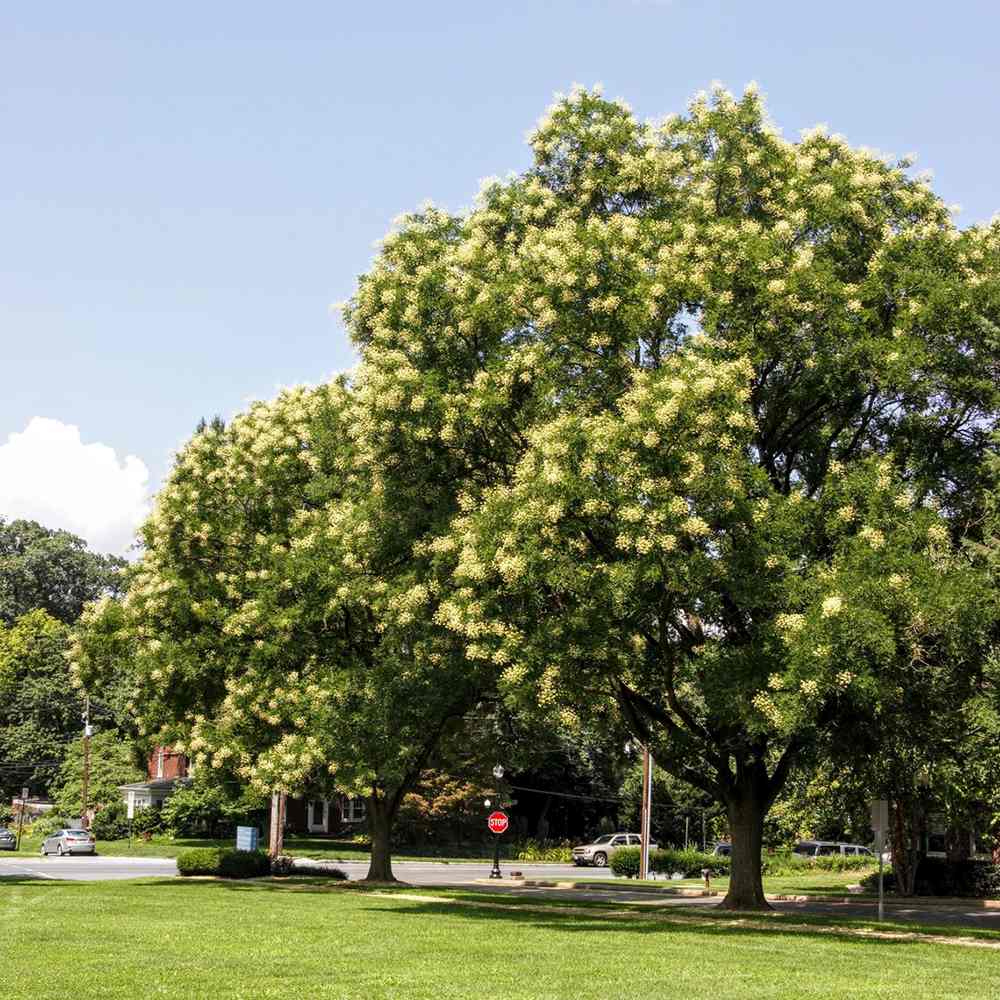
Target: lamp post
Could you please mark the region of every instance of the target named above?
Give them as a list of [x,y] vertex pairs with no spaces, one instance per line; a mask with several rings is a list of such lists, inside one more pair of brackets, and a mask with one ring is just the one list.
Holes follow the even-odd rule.
[[[494,850],[493,865],[489,877],[492,879],[501,879],[502,875],[499,864],[500,840],[500,835],[495,833],[494,836]],[[504,768],[498,763],[492,771],[497,783],[497,808],[503,810],[501,785],[501,781],[504,774]]]

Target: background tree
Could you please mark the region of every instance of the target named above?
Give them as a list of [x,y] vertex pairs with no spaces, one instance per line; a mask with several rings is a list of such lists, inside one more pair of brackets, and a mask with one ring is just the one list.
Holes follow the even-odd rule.
[[85,603],[106,594],[120,593],[125,561],[118,557],[91,553],[82,539],[66,531],[49,529],[35,522],[17,519],[7,522],[0,516],[0,622],[9,624],[22,615],[34,609],[42,609],[64,624],[72,624],[79,616]]
[[[122,796],[118,786],[144,780],[145,774],[136,766],[134,747],[111,729],[95,733],[90,742],[90,765],[88,789],[88,806],[99,811],[120,801]],[[53,795],[57,811],[63,816],[75,818],[82,816],[83,739],[81,735],[69,745],[63,762],[53,784]]]
[[976,503],[985,483],[983,459],[997,412],[1000,224],[956,231],[945,207],[903,161],[888,162],[817,129],[795,144],[780,138],[752,90],[739,101],[720,91],[658,127],[639,125],[625,106],[581,90],[552,108],[532,137],[535,164],[523,177],[485,185],[476,210],[461,218],[427,208],[392,233],[344,314],[364,357],[358,378],[366,452],[391,503],[423,510],[427,545],[451,560],[457,587],[438,608],[438,622],[464,637],[470,660],[499,664],[509,697],[556,697],[583,715],[609,697],[663,766],[725,804],[735,843],[728,906],[763,907],[759,857],[764,819],[798,756],[832,720],[852,712],[877,713],[880,698],[907,673],[920,685],[920,649],[956,656],[955,671],[974,667],[991,612],[974,569],[953,550],[955,540],[980,531]]
[[350,433],[352,398],[344,383],[289,391],[269,403],[257,403],[226,426],[206,425],[182,451],[143,531],[145,551],[124,602],[104,601],[87,612],[73,655],[80,681],[91,688],[111,662],[134,656],[139,728],[146,737],[191,754],[197,768],[229,769],[258,792],[332,788],[368,798],[373,849],[369,879],[391,880],[391,830],[401,802],[433,760],[439,741],[475,700],[480,681],[464,660],[464,644],[447,631],[430,627],[438,597],[434,554],[414,547],[409,517],[388,512]]
[[70,683],[66,659],[69,629],[42,609],[22,614],[9,628],[0,623],[0,676],[8,676],[8,683],[0,689],[0,794],[6,801],[27,785],[33,794],[45,794],[64,757],[68,744],[82,732],[83,700]]

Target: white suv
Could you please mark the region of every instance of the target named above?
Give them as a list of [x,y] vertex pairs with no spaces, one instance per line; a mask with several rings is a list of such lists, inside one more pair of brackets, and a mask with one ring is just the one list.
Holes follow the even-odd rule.
[[[600,836],[588,844],[576,846],[572,850],[573,863],[578,866],[591,865],[597,867],[603,867],[607,866],[609,859],[621,848],[630,846],[635,848],[641,846],[641,839],[638,834],[628,833],[613,833]],[[654,850],[659,846],[654,842],[650,841],[650,850]]]

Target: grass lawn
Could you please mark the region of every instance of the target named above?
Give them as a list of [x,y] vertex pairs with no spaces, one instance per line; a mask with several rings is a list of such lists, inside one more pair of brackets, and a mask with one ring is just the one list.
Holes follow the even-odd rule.
[[200,997],[472,998],[488,993],[515,1000],[641,998],[787,998],[796,1000],[993,998],[1000,995],[1000,953],[992,948],[852,936],[824,927],[799,924],[798,930],[771,917],[743,926],[726,915],[626,913],[593,907],[489,905],[467,893],[459,900],[419,893],[375,894],[299,881],[247,883],[173,880],[85,883],[0,879],[0,995],[7,997]]
[[[824,896],[839,898],[849,896],[848,886],[857,885],[868,872],[826,872],[819,871],[767,877],[763,880],[765,892],[771,894]],[[615,879],[613,885],[620,886],[636,887],[701,889],[704,885],[700,879],[668,880],[663,879],[642,881],[637,880]],[[713,877],[710,882],[712,890],[723,894],[727,891],[729,880],[724,877]],[[587,883],[586,876],[576,880]]]

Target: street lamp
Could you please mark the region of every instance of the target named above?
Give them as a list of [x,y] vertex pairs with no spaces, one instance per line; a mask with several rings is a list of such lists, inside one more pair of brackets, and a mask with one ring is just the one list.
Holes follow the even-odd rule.
[[[494,839],[495,843],[494,850],[493,865],[489,877],[492,879],[501,879],[502,875],[499,864],[500,838],[499,834],[494,833]],[[504,774],[504,768],[498,763],[493,769],[493,774],[497,782],[497,808],[502,810],[503,806],[502,801],[502,795],[500,784]],[[487,800],[487,808],[489,804],[489,800]]]

